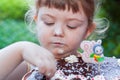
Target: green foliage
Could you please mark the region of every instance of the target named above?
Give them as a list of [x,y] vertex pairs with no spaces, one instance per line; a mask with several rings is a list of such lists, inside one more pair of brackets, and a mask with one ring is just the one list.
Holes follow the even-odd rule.
[[6,19],[8,20],[1,21],[0,24],[0,29],[1,27],[0,32],[0,48],[2,48],[12,43],[19,41],[27,41],[25,40],[30,41],[37,43],[38,43],[36,38],[34,34],[32,33],[30,33],[30,32],[27,28],[24,22],[19,20]]
[[[103,0],[103,4],[102,7],[106,12],[106,17],[110,19],[108,20],[110,20],[115,23],[118,23],[120,21],[120,17],[119,14],[120,16],[120,12],[119,9],[120,11],[119,3],[120,5],[120,0],[108,0],[110,1],[106,0]],[[119,23],[119,25],[120,25],[120,24]]]
[[103,0],[102,9],[104,9],[105,13],[104,16],[110,21],[110,25],[109,29],[107,33],[107,37],[105,38],[103,42],[104,42],[105,50],[105,55],[110,56],[120,57],[120,30],[119,32],[120,28],[120,22],[119,24],[120,18],[120,8],[119,3],[120,5],[120,0]]
[[27,5],[25,1],[26,0],[9,0],[11,1],[7,0],[1,0],[0,3],[0,17],[1,21],[3,19],[9,19],[7,18],[16,19],[23,19],[24,17],[24,15],[27,9]]
[[[114,56],[116,57],[120,57],[120,30],[119,32],[120,28],[120,8],[119,3],[120,5],[120,0],[102,0],[102,2],[98,9],[96,11],[97,15],[96,13],[95,18],[107,18],[109,21],[110,25],[108,31],[106,33],[107,36],[103,39],[104,52],[105,56],[110,56],[110,57]],[[93,34],[92,36],[92,40],[93,39],[96,34]]]
[[28,7],[26,0],[9,0],[11,1],[7,0],[1,0],[0,5],[0,29],[1,27],[0,32],[0,48],[2,48],[10,44],[18,41],[25,40],[34,42],[38,43],[36,38],[34,34],[30,33],[27,28],[24,21],[24,15],[28,9],[26,8],[28,8],[27,5]]

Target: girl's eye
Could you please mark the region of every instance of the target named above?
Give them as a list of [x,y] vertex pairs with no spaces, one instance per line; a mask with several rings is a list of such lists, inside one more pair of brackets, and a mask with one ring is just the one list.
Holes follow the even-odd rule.
[[51,26],[55,24],[52,22],[44,22],[46,25]]
[[71,26],[67,25],[68,28],[72,29],[76,29],[78,27],[74,26]]

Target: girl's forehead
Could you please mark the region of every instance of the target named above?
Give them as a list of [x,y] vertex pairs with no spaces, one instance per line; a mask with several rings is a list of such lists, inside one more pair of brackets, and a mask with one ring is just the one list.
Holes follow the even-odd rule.
[[45,16],[47,16],[45,15],[52,17],[50,16],[55,17],[61,18],[64,19],[62,18],[76,19],[80,21],[82,20],[83,21],[87,19],[87,17],[82,10],[80,12],[74,13],[73,14],[72,10],[68,11],[69,10],[60,10],[55,8],[41,7],[39,10],[38,17]]
[[82,9],[86,15],[88,19],[89,24],[91,24],[92,20],[93,22],[94,10],[94,0],[36,0],[36,14],[38,14],[40,6],[41,7],[56,8],[57,9],[65,11],[63,10],[69,10],[67,11],[72,10],[73,13],[77,13],[77,12],[81,11],[81,7]]

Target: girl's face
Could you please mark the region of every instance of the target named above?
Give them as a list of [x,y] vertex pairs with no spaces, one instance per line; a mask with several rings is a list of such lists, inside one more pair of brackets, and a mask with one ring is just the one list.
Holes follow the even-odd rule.
[[38,38],[42,46],[46,48],[47,49],[52,52],[56,59],[62,58],[67,56],[71,54],[77,54],[76,52],[79,46],[81,41],[86,37],[88,30],[88,20],[82,9],[78,13],[74,13],[70,10],[71,11],[66,10],[62,11],[64,10],[59,10],[54,8],[42,7],[39,9],[37,25],[37,32]]

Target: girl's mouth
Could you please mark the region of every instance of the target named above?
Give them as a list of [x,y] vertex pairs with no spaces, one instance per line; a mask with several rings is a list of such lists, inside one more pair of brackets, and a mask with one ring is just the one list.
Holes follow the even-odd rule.
[[52,38],[51,40],[51,44],[55,47],[61,47],[65,46],[65,42],[61,39],[57,38]]
[[58,42],[53,42],[52,45],[54,45],[56,47],[63,47],[64,45],[64,43]]

